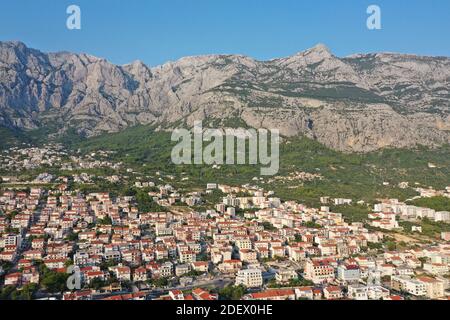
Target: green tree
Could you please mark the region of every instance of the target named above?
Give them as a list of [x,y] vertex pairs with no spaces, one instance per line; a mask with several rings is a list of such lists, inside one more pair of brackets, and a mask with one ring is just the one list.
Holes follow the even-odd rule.
[[422,198],[421,198],[414,200],[410,202],[409,203],[416,206],[429,208],[433,209],[437,211],[450,211],[450,198],[445,197],[441,196],[436,196],[438,197]]
[[142,212],[162,212],[166,211],[166,209],[160,206],[150,198],[150,196],[145,192],[141,190],[138,190],[136,194],[136,199],[138,206],[139,211]]
[[70,274],[56,272],[47,268],[44,264],[39,266],[42,276],[41,284],[48,292],[53,293],[58,293],[62,292],[67,289],[67,280]]
[[109,284],[108,283],[108,282],[103,280],[100,278],[95,278],[90,282],[89,287],[95,290],[99,290]]
[[97,221],[97,224],[102,225],[112,225],[112,220],[110,216],[107,216],[102,219],[98,219]]
[[161,288],[166,287],[169,283],[168,278],[163,277],[159,277],[161,278],[151,279],[149,282],[156,287]]
[[397,244],[393,241],[387,241],[386,244],[386,246],[389,251],[393,251],[396,250],[397,246]]
[[11,297],[13,293],[16,289],[14,286],[5,286],[0,292],[0,300],[11,300]]
[[77,241],[78,239],[78,233],[76,233],[72,231],[66,236],[66,239],[69,241]]
[[231,300],[236,301],[234,300],[239,300],[245,295],[246,291],[246,287],[242,285],[237,286],[229,285],[219,291],[219,295],[222,299],[227,300]]
[[39,287],[37,284],[28,284],[24,286],[19,290],[15,290],[11,295],[11,299],[14,300],[33,300],[35,297],[36,292],[38,291]]
[[275,231],[278,229],[269,222],[266,221],[262,223],[263,226],[265,230],[270,231]]

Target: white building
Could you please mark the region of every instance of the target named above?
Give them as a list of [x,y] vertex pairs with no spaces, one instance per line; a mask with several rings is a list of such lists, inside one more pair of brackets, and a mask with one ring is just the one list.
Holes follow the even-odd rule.
[[239,270],[239,271],[236,278],[236,285],[244,285],[245,287],[252,288],[261,287],[263,284],[263,279],[261,270],[257,269],[246,269],[244,270]]
[[435,221],[438,222],[449,222],[450,220],[450,212],[446,211],[435,212]]
[[423,267],[424,270],[427,271],[432,274],[437,275],[443,275],[447,273],[448,273],[449,269],[448,265],[440,263],[425,263]]
[[412,295],[417,296],[426,296],[427,294],[427,288],[425,283],[409,277],[405,276],[392,276],[391,279],[391,285],[394,290],[399,291],[403,291],[407,292]]
[[368,300],[368,287],[360,284],[356,284],[352,285],[349,285],[348,288],[348,295],[347,293],[348,298],[355,300]]
[[340,265],[337,269],[337,273],[338,279],[348,282],[356,281],[360,281],[359,280],[361,276],[360,272],[360,268],[356,265]]

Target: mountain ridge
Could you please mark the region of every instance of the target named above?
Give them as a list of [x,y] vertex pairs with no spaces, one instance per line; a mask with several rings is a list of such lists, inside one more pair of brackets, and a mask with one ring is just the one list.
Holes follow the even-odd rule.
[[284,136],[303,135],[314,139],[336,150],[352,152],[367,152],[387,147],[412,147],[418,145],[434,146],[450,143],[450,58],[407,55],[384,53],[357,54],[341,58],[335,56],[326,46],[321,44],[289,57],[260,61],[241,55],[208,55],[187,57],[155,67],[150,67],[139,61],[119,66],[91,55],[66,52],[45,53],[29,48],[21,42],[0,42],[0,125],[16,129],[27,130],[54,125],[60,134],[74,127],[80,135],[89,137],[109,132],[117,132],[134,125],[147,124],[169,128],[181,124],[191,126],[196,119],[222,126],[235,120],[251,127],[279,128]]

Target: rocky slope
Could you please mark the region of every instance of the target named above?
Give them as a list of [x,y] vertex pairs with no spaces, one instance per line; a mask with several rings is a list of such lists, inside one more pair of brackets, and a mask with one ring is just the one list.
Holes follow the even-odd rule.
[[387,147],[409,147],[417,145],[438,145],[450,142],[450,58],[391,54],[362,54],[338,59],[323,44],[290,57],[268,61],[257,61],[248,57],[233,55],[214,55],[184,58],[151,69],[139,61],[123,66],[114,65],[105,60],[84,54],[60,53],[45,53],[28,48],[21,42],[0,42],[0,125],[25,130],[47,126],[59,133],[74,127],[81,135],[92,136],[107,132],[115,132],[137,124],[154,124],[166,128],[182,125],[191,125],[194,120],[204,119],[211,126],[239,126],[245,124],[252,127],[278,128],[285,136],[305,135],[337,150],[365,152]]

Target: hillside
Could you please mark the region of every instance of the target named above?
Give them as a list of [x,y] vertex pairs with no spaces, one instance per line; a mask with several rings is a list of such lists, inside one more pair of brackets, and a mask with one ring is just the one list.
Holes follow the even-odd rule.
[[0,150],[6,149],[10,147],[17,146],[24,144],[31,143],[31,141],[29,137],[25,134],[17,130],[12,129],[5,127],[0,126]]
[[[257,183],[277,191],[279,195],[285,199],[301,199],[310,203],[317,203],[319,197],[329,195],[371,201],[378,198],[397,197],[404,200],[417,194],[411,188],[418,186],[432,186],[441,190],[450,184],[450,146],[433,149],[423,147],[412,150],[400,149],[390,149],[363,154],[349,154],[332,150],[304,136],[283,141],[280,151],[280,177],[286,177],[296,171],[322,175],[322,180],[317,179],[310,181],[293,181],[275,180],[269,177]],[[173,183],[179,187],[188,186],[204,187],[205,183],[214,182],[232,184],[242,184],[251,183],[254,177],[259,177],[259,166],[240,165],[222,166],[218,169],[208,166],[175,166],[170,159],[171,150],[175,143],[170,141],[170,134],[166,132],[155,132],[151,126],[136,126],[115,134],[107,134],[72,144],[70,148],[79,149],[86,153],[98,150],[108,150],[116,152],[113,158],[118,161],[122,161],[139,172],[153,175],[156,171],[175,176]],[[402,189],[397,186],[401,182],[409,182],[410,188]],[[428,163],[433,163],[436,168],[430,168]],[[389,181],[387,186],[382,184]]]

